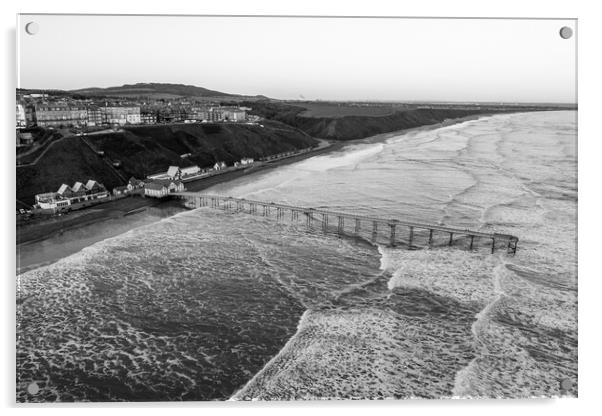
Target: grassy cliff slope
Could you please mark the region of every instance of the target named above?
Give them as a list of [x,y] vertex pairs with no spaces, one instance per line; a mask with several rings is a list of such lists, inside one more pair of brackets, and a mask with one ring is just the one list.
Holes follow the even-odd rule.
[[[453,119],[474,115],[518,111],[522,109],[496,106],[479,106],[459,108],[409,108],[401,110],[395,109],[390,114],[376,115],[372,114],[360,115],[340,115],[324,117],[306,116],[308,110],[301,105],[292,105],[270,102],[252,103],[248,102],[249,106],[254,107],[252,112],[266,118],[282,122],[299,129],[314,137],[339,140],[350,140],[359,139],[379,134],[439,123],[448,119]],[[524,107],[522,111],[530,111],[536,108]],[[374,112],[373,108],[368,107],[369,112]],[[355,112],[360,111],[354,107]]]
[[[62,183],[72,185],[76,181],[95,179],[102,183],[110,190],[116,186],[124,184],[123,178],[134,176],[141,178],[149,174],[165,171],[169,165],[187,166],[196,164],[202,167],[212,166],[216,161],[224,161],[230,165],[244,157],[258,158],[273,154],[305,148],[317,144],[316,140],[298,130],[274,121],[266,121],[264,127],[249,125],[227,124],[189,124],[131,127],[117,133],[90,135],[85,138],[91,147],[79,137],[67,137],[52,147],[35,166],[17,167],[17,199],[29,204],[33,203],[35,194],[57,190]],[[119,176],[111,166],[112,161],[120,161]],[[98,155],[96,151],[104,151],[104,157]],[[185,159],[180,156],[188,153],[192,154]]]

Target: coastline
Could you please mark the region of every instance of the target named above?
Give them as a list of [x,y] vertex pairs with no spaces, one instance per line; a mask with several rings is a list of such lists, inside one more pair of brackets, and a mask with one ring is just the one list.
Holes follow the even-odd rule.
[[[188,210],[177,201],[171,200],[164,200],[132,196],[56,218],[17,227],[17,275],[54,262],[70,255],[94,243],[123,233],[137,227]],[[363,143],[377,143],[393,137],[416,131],[432,130],[468,121],[491,116],[493,114],[479,114],[455,119],[450,119],[439,123],[375,135],[361,139],[345,141],[330,141],[330,146],[324,146],[313,151],[242,170],[234,171],[187,183],[186,186],[189,191],[201,191],[215,185],[229,182],[244,176],[250,176],[316,156],[335,152],[347,146]],[[41,256],[37,252],[52,244],[52,240],[62,240],[57,242],[66,247],[53,247],[51,252]]]

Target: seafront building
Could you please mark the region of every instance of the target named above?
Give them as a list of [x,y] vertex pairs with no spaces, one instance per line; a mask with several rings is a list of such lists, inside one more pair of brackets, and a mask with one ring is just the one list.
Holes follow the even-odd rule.
[[170,166],[166,172],[162,172],[150,175],[147,178],[150,180],[182,180],[191,179],[201,175],[206,172],[198,166],[194,165],[188,167]]
[[219,161],[214,164],[213,169],[217,171],[224,169],[227,167],[226,163],[222,161]]
[[59,188],[57,192],[52,192],[37,194],[35,197],[36,206],[43,210],[50,210],[54,212],[68,208],[71,206],[92,201],[97,201],[109,197],[109,193],[103,185],[94,180],[90,179],[84,184],[81,182],[77,182],[71,187],[66,184],[62,184]]
[[167,196],[171,193],[185,191],[184,183],[178,180],[175,181],[167,179],[165,180],[156,180],[151,180],[145,184],[144,189],[144,194],[146,197],[159,198],[163,198]]

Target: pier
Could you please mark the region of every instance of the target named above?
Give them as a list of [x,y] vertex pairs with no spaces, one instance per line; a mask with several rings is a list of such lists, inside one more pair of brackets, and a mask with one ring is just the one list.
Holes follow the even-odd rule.
[[472,251],[484,247],[492,253],[503,248],[507,254],[514,255],[517,249],[518,237],[509,234],[489,233],[460,228],[437,225],[338,212],[325,209],[304,207],[270,202],[191,192],[178,192],[170,195],[185,201],[186,205],[193,208],[209,207],[226,211],[245,213],[267,217],[274,217],[277,221],[295,224],[303,224],[309,229],[318,228],[325,232],[332,232],[342,235],[368,239],[373,242],[393,246],[404,246],[409,249],[416,249],[446,246],[453,246]]

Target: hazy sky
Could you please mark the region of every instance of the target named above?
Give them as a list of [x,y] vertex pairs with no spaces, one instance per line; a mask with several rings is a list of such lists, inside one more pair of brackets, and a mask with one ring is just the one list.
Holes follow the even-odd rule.
[[[282,99],[494,101],[551,102],[576,102],[576,35],[567,41],[558,36],[561,26],[577,27],[574,20],[387,19],[257,18],[162,16],[85,16],[21,15],[18,26],[19,58],[19,86],[24,88],[75,89],[94,86],[103,87],[140,82],[165,82],[190,84],[225,92],[254,95],[259,94]],[[25,33],[25,25],[31,20],[39,24],[39,32],[32,36]]]

